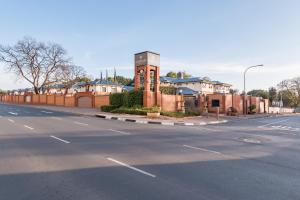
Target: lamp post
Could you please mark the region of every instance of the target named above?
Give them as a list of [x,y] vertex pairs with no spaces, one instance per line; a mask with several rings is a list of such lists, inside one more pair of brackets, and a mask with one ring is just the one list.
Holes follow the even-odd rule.
[[248,114],[247,113],[246,96],[246,74],[248,71],[249,70],[253,68],[260,67],[261,67],[264,65],[262,64],[258,65],[252,66],[246,68],[244,72],[244,115]]

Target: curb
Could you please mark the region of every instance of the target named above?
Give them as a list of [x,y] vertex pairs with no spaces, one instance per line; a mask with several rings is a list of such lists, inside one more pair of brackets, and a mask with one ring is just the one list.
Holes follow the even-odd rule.
[[225,120],[206,122],[193,123],[181,122],[168,122],[156,121],[138,120],[131,119],[118,117],[109,116],[105,115],[98,114],[94,115],[99,118],[110,120],[115,120],[129,122],[143,124],[163,125],[166,126],[200,126],[211,125],[227,123],[228,121],[229,120]]

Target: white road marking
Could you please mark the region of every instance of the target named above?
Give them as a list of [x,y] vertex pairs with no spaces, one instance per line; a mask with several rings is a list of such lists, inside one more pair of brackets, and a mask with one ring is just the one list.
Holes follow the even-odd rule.
[[59,117],[51,117],[52,119],[61,120],[63,119]]
[[242,140],[245,141],[243,142],[256,144],[261,144],[261,141],[254,139],[250,139],[246,138]]
[[107,158],[108,160],[123,166],[138,172],[151,177],[154,178],[156,178],[156,175],[152,174],[137,168],[129,165],[125,163],[119,161],[112,158]]
[[47,114],[52,114],[54,112],[44,111],[40,111]]
[[24,126],[24,127],[30,129],[30,130],[34,130],[35,129],[29,126],[25,125]]
[[9,114],[17,116],[18,114],[19,113],[12,112],[8,112]]
[[264,127],[275,124],[287,121],[290,119],[286,119],[284,120],[278,121],[270,123],[263,125],[257,127],[259,128]]
[[73,122],[76,124],[81,125],[88,126],[88,124],[75,121]]
[[183,145],[184,147],[194,149],[203,151],[212,153],[217,154],[221,154],[223,153],[219,152],[207,149],[196,147],[188,145]]
[[71,143],[69,141],[65,140],[62,139],[52,135],[50,137],[65,143],[67,144]]
[[10,123],[15,123],[15,121],[11,119],[8,119],[8,121],[12,122]]
[[112,129],[107,129],[110,131],[123,134],[124,135],[130,135],[132,134],[127,132],[121,131],[120,131]]

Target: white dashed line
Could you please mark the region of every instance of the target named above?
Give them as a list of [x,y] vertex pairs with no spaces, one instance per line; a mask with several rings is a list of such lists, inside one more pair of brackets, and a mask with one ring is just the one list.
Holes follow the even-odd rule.
[[216,154],[223,154],[220,152],[215,151],[202,148],[192,146],[188,145],[183,145],[184,147],[192,149],[200,150],[206,152],[208,152]]
[[52,114],[54,112],[44,111],[40,111],[47,114]]
[[12,112],[8,112],[9,114],[17,116],[18,114],[19,113]]
[[65,143],[67,144],[71,143],[69,141],[65,140],[62,139],[52,135],[50,137]]
[[88,126],[88,124],[75,121],[74,122],[74,123],[79,125]]
[[15,123],[15,121],[11,119],[8,119],[9,122],[14,123]]
[[125,163],[119,161],[112,158],[108,158],[106,159],[112,162],[116,163],[123,166],[138,172],[151,177],[154,178],[156,178],[156,175],[152,174],[137,168],[129,165]]
[[123,134],[124,135],[130,135],[132,134],[127,132],[121,131],[120,131],[112,129],[107,129],[110,131]]
[[25,125],[24,126],[24,127],[30,129],[30,130],[34,130],[35,129],[29,126]]

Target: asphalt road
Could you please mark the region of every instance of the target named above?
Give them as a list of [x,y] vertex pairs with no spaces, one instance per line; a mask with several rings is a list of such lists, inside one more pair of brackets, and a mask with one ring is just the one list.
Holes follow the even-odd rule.
[[84,200],[154,200],[158,199],[167,200],[199,200],[203,199],[216,200],[296,200],[300,199],[300,116],[279,117],[245,120],[236,120],[226,124],[197,127],[164,126],[128,123],[74,115],[35,108],[16,105],[0,104],[0,200],[46,200],[50,199],[75,200],[79,199]]

